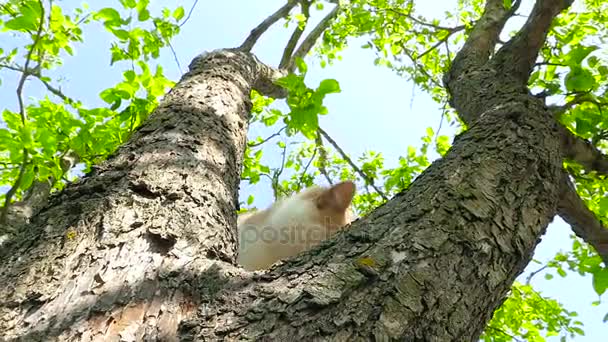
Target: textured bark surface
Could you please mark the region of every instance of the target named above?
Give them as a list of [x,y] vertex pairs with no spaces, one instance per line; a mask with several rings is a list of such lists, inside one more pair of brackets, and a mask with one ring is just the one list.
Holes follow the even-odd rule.
[[521,102],[511,102],[484,112],[477,123],[455,140],[454,146],[445,158],[434,163],[406,191],[361,220],[356,221],[350,229],[324,245],[325,249],[312,251],[300,259],[288,261],[244,288],[241,283],[231,283],[209,304],[199,311],[198,318],[184,326],[182,332],[193,340],[237,339],[248,338],[277,341],[322,339],[344,341],[358,340],[475,341],[496,307],[501,303],[515,278],[526,266],[540,237],[555,214],[560,172],[560,154],[556,126],[540,102],[522,97]]
[[[266,93],[276,90],[270,81],[275,75],[248,53],[218,51],[195,59],[189,71],[142,128],[111,159],[57,196],[31,220],[31,224],[0,255],[4,262],[0,267],[0,329],[6,339],[37,340],[211,340],[338,340],[475,341],[515,279],[529,261],[535,247],[556,212],[560,184],[562,154],[557,122],[540,100],[531,96],[519,78],[500,73],[501,66],[484,62],[495,39],[482,33],[500,32],[503,12],[501,0],[489,0],[487,8],[496,13],[479,22],[468,47],[471,59],[459,55],[454,65],[460,65],[446,79],[455,106],[461,113],[470,129],[456,138],[447,156],[435,162],[404,192],[319,247],[261,273],[247,273],[234,266],[236,246],[235,226],[239,173],[245,143],[250,89],[254,88]],[[540,0],[560,5],[562,0]],[[482,31],[496,24],[498,29]]]
[[251,55],[229,51],[219,51],[196,58],[191,65],[191,69],[168,95],[147,122],[106,162],[53,198],[25,230],[2,251],[0,274],[0,330],[5,338],[19,337],[26,341],[59,336],[59,341],[77,337],[81,340],[104,340],[120,337],[127,340],[138,339],[143,335],[164,340],[174,337],[179,321],[197,307],[199,287],[210,286],[206,277],[215,277],[213,260],[235,261],[235,225],[239,175],[245,144],[252,86],[265,87],[269,82],[263,79],[272,72]]

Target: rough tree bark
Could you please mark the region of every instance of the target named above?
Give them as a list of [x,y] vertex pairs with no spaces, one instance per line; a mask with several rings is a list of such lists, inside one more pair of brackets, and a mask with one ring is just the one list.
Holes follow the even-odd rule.
[[502,6],[503,0],[491,0],[445,79],[454,104],[470,128],[456,138],[447,156],[435,162],[405,191],[321,246],[262,273],[247,273],[235,266],[235,213],[242,156],[245,145],[250,89],[283,97],[269,82],[278,75],[246,51],[221,50],[196,58],[187,73],[141,129],[106,162],[56,196],[2,252],[0,274],[0,329],[6,339],[35,340],[235,340],[239,339],[286,340],[346,340],[475,341],[516,278],[529,261],[539,239],[558,210],[562,178],[562,138],[557,121],[543,102],[527,93],[524,75],[531,56],[529,49],[539,49],[553,17],[570,4],[563,0],[539,0],[522,34],[489,59],[508,13]]

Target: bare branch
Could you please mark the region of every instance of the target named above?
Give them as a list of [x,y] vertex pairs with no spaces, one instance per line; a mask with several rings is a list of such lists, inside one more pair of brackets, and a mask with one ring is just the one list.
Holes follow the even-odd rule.
[[558,204],[558,215],[566,222],[570,224],[574,233],[592,246],[596,250],[603,260],[605,267],[608,267],[608,230],[603,225],[601,221],[597,219],[594,213],[589,210],[577,193],[571,181],[569,180],[567,172],[564,171],[560,188],[560,200]]
[[531,272],[526,279],[526,285],[530,285],[531,282],[533,278],[534,277],[539,273],[545,270],[548,266],[549,265],[544,265],[535,271]]
[[338,152],[341,156],[353,169],[356,172],[386,201],[390,199],[375,185],[373,179],[372,179],[362,171],[338,145],[320,126],[318,129],[320,133]]
[[604,175],[608,175],[608,156],[605,155],[591,143],[575,135],[563,126],[559,126],[561,137],[562,149],[563,157],[581,164],[588,172],[595,171]]
[[60,98],[65,102],[71,105],[77,102],[64,94],[60,89],[56,88],[43,78],[39,70],[33,69],[31,68],[28,70],[19,66],[15,66],[4,64],[0,64],[0,67],[15,71],[22,73],[26,73],[28,76],[32,76],[39,80],[47,89],[51,93]]
[[298,1],[296,0],[288,0],[286,4],[280,8],[274,13],[267,18],[250,32],[250,34],[238,49],[249,52],[253,47],[257,41],[266,30],[280,19],[288,15],[289,12],[297,5]]
[[[189,11],[187,15],[183,21],[179,26],[181,27],[187,23],[190,18],[192,13],[196,6],[198,2],[198,0],[195,0]],[[181,68],[180,69],[181,71]]]
[[326,168],[327,166],[328,157],[327,155],[327,151],[323,143],[320,131],[318,129],[317,134],[317,135],[315,139],[316,144],[319,151],[319,164],[318,168],[320,172],[326,179],[330,185],[333,185],[333,181],[332,181]]
[[388,11],[392,12],[398,15],[406,17],[411,20],[420,25],[438,30],[453,31],[457,31],[461,29],[431,24],[423,21],[411,15],[411,13],[405,13],[397,10],[393,8],[386,8],[380,10]]
[[303,58],[312,48],[322,34],[327,28],[330,24],[333,19],[339,14],[341,8],[338,3],[313,29],[300,45],[296,51],[291,58],[289,63],[286,67],[289,72],[293,71],[295,67],[295,62],[296,58]]
[[287,126],[283,126],[280,130],[264,139],[260,142],[256,143],[253,143],[249,142],[248,145],[250,148],[259,146],[265,143],[271,139],[277,136],[280,136],[281,132],[287,128]]
[[307,1],[302,1],[301,4],[302,8],[302,12],[307,20],[301,25],[297,25],[288,42],[284,51],[279,65],[279,69],[283,69],[288,65],[291,58],[292,54],[296,47],[299,40],[304,32],[309,19],[310,15],[309,9],[310,5]]
[[526,84],[533,69],[540,50],[545,43],[546,37],[554,18],[560,13],[571,5],[574,0],[537,0],[530,16],[518,33],[499,49],[493,61],[497,65],[501,66],[502,72],[516,78],[521,84]]

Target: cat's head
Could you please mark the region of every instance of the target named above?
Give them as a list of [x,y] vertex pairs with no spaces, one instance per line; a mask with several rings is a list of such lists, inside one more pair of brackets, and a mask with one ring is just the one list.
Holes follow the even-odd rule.
[[314,210],[313,217],[317,224],[324,225],[329,232],[334,233],[341,228],[354,220],[354,215],[351,209],[351,205],[356,189],[355,184],[351,181],[345,181],[329,187],[313,187],[306,189],[298,194],[299,199],[312,202]]

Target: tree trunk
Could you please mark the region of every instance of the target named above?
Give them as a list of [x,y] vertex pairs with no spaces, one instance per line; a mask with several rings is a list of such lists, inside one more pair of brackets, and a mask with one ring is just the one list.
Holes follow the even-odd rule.
[[260,63],[252,55],[230,50],[224,50],[195,58],[189,71],[168,95],[147,122],[107,161],[51,199],[49,203],[18,236],[3,249],[0,258],[5,261],[0,268],[0,330],[5,338],[20,338],[25,341],[48,340],[49,335],[62,340],[111,340],[119,336],[127,340],[149,338],[165,340],[175,337],[179,321],[195,309],[198,303],[200,287],[208,286],[216,267],[212,261],[234,262],[236,250],[235,224],[239,175],[246,141],[251,87],[265,89],[273,71]]
[[[556,123],[540,101],[517,90],[493,102],[465,132],[456,138],[448,154],[428,168],[409,188],[335,238],[264,273],[247,273],[234,266],[236,246],[235,215],[240,168],[245,145],[250,88],[271,90],[272,71],[249,54],[226,49],[200,57],[147,122],[111,159],[52,199],[18,238],[1,254],[0,282],[7,285],[0,292],[0,329],[7,339],[36,340],[215,340],[222,339],[303,340],[339,340],[474,341],[530,259],[536,244],[556,212],[561,163]],[[500,89],[498,82],[487,89]]]

